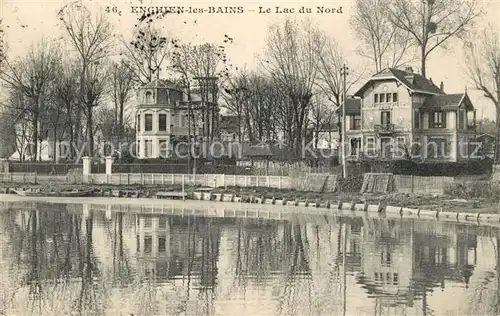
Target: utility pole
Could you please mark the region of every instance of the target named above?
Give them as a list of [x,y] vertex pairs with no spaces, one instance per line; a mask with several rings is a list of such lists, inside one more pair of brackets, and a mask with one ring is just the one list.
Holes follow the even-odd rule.
[[341,128],[342,129],[341,134],[341,149],[343,174],[343,178],[347,178],[346,155],[346,135],[345,137],[346,129],[346,93],[346,78],[348,74],[348,67],[344,64],[341,69],[341,75],[343,78],[342,107]]

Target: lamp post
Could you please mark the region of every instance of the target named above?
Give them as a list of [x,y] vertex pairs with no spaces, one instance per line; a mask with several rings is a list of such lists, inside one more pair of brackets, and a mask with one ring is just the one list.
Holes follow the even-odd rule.
[[343,178],[347,178],[346,155],[346,134],[345,136],[346,130],[346,95],[346,77],[348,74],[348,67],[344,64],[342,68],[341,69],[341,76],[343,77],[342,110],[342,120],[341,124],[342,132],[341,142],[342,150],[341,148],[342,156]]

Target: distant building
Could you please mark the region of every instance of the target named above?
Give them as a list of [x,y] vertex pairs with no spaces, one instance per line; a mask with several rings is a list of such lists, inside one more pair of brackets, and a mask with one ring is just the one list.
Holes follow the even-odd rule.
[[236,115],[222,115],[220,118],[219,128],[220,138],[221,141],[246,141],[247,139],[245,131],[244,117],[240,117]]
[[352,113],[346,125],[347,129],[348,144],[351,144],[351,155],[359,158],[358,153],[362,147],[364,157],[367,153],[376,158],[395,158],[406,150],[426,162],[448,161],[453,162],[464,161],[468,159],[471,151],[470,145],[475,137],[476,120],[474,106],[466,93],[445,94],[443,82],[439,88],[430,80],[416,73],[410,67],[405,70],[388,68],[374,75],[356,92],[355,96],[361,98],[360,113]]

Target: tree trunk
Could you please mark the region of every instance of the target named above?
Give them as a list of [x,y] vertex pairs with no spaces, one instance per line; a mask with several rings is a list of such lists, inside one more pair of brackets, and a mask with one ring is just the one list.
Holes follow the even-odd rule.
[[494,164],[500,164],[500,143],[499,145],[500,137],[500,106],[498,105],[497,104],[496,115],[496,123],[495,121],[496,126],[495,145],[494,160]]
[[123,100],[120,100],[119,112],[119,116],[117,142],[117,147],[120,148],[119,144],[121,143],[122,133],[123,135],[124,129],[123,123],[124,111],[124,104]]
[[37,161],[38,151],[38,140],[39,136],[38,129],[39,113],[36,110],[33,114],[33,119],[32,123],[33,135],[32,139],[34,144],[33,143],[33,148],[30,148],[31,153],[31,160],[33,161]]
[[86,125],[87,131],[87,153],[88,157],[93,157],[93,139],[92,120],[93,122],[92,115],[92,105],[87,105],[87,127]]
[[426,77],[426,51],[424,46],[422,44],[421,51],[421,74],[425,79]]
[[56,162],[57,162],[57,124],[54,124],[54,133],[53,150],[53,161]]

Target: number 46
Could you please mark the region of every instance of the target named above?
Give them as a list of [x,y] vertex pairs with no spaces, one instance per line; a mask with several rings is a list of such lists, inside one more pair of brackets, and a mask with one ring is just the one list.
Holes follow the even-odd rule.
[[107,6],[105,10],[106,13],[118,13],[118,8],[115,6],[112,7],[108,6]]

